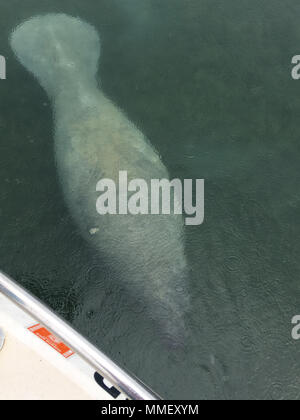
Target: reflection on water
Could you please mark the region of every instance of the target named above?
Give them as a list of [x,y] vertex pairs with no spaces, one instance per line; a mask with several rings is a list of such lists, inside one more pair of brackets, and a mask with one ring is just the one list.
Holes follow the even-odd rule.
[[[290,339],[291,317],[299,312],[299,250],[298,137],[298,110],[300,106],[297,83],[290,78],[290,60],[299,51],[300,35],[296,17],[300,11],[299,1],[291,0],[287,3],[262,1],[170,0],[121,0],[45,2],[12,0],[8,3],[0,0],[1,12],[0,52],[8,59],[7,80],[0,82],[0,179],[1,267],[58,311],[114,358],[139,376],[166,398],[298,398],[299,383],[298,344]],[[104,91],[149,138],[158,151],[172,178],[206,178],[206,221],[201,227],[185,227],[186,253],[190,268],[191,311],[186,320],[189,332],[186,349],[170,349],[157,339],[157,331],[144,312],[141,298],[130,292],[114,277],[110,266],[82,237],[67,208],[59,184],[53,149],[52,111],[47,96],[30,74],[23,69],[13,55],[8,44],[9,33],[17,24],[34,15],[48,12],[62,12],[80,17],[92,23],[100,33],[103,47],[99,77]]]

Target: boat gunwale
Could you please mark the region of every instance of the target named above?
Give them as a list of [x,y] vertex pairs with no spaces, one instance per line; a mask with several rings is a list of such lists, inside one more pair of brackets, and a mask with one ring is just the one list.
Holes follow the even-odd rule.
[[152,391],[138,379],[128,373],[120,367],[101,351],[92,344],[71,326],[40,301],[23,288],[17,284],[6,275],[0,272],[0,292],[24,311],[34,318],[59,338],[87,362],[94,367],[96,371],[102,375],[115,387],[122,393],[134,400],[160,400],[161,398]]

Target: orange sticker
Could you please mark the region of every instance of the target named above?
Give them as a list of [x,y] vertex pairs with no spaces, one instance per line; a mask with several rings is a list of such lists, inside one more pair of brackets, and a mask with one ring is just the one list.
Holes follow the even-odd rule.
[[40,324],[37,324],[27,329],[30,331],[49,345],[66,358],[68,358],[74,354],[74,352],[59,339],[57,338],[50,332],[44,327]]

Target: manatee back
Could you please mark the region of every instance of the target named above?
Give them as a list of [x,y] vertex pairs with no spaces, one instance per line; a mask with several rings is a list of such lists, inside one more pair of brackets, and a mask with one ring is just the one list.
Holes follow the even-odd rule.
[[32,73],[36,76],[41,84],[46,90],[51,95],[55,94],[55,89],[67,82],[80,78],[94,78],[97,71],[100,52],[100,40],[97,31],[89,24],[77,18],[71,17],[64,14],[49,14],[47,15],[34,17],[17,27],[12,34],[10,40],[11,46],[19,61]]

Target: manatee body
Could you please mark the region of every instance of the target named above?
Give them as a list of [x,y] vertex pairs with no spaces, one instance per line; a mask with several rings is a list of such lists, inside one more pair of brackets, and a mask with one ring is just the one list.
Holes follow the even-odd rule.
[[94,246],[114,269],[119,280],[125,283],[131,293],[138,296],[147,304],[149,315],[162,326],[163,335],[176,342],[180,340],[185,329],[184,315],[189,305],[187,286],[187,265],[184,253],[183,240],[183,224],[181,216],[171,215],[99,215],[96,210],[96,201],[100,194],[96,192],[96,185],[101,178],[108,178],[118,182],[119,171],[128,171],[128,179],[140,178],[145,180],[169,178],[168,172],[154,149],[137,127],[106,97],[98,86],[96,78],[100,53],[100,41],[97,31],[89,24],[79,19],[62,14],[51,14],[32,18],[21,25],[11,34],[11,46],[20,62],[35,76],[46,91],[53,103],[55,123],[55,150],[58,172],[66,201],[71,212],[82,233]]

